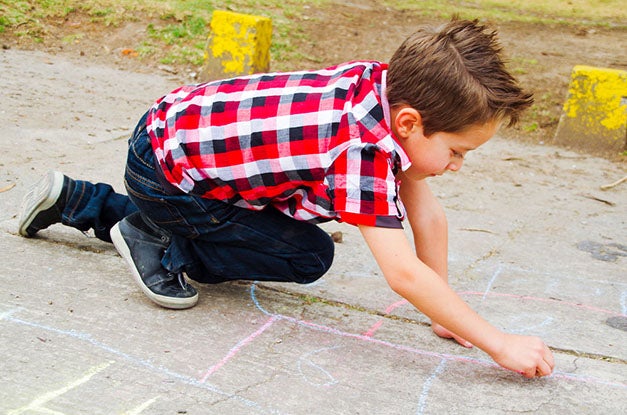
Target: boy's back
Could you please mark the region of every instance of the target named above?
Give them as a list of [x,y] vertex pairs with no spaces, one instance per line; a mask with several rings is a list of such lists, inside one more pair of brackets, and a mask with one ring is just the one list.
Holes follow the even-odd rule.
[[[257,75],[179,88],[158,101],[149,113],[148,128],[157,160],[167,181],[182,191],[252,209],[261,209],[270,204],[291,217],[314,222],[336,219],[356,224],[376,224],[376,216],[393,217],[388,221],[398,227],[402,215],[395,202],[396,186],[393,172],[401,169],[401,161],[407,159],[401,147],[393,138],[389,124],[389,114],[383,93],[387,65],[376,62],[354,62],[317,71]],[[355,178],[369,176],[368,183]]]

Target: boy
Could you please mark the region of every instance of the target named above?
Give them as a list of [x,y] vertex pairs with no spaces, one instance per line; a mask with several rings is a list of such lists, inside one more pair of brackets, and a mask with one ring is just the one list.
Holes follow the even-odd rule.
[[[464,154],[489,140],[503,122],[516,123],[522,111],[532,104],[531,95],[524,93],[504,67],[495,33],[475,22],[454,20],[436,32],[419,31],[402,43],[388,65],[378,62],[353,62],[317,71],[257,75],[182,87],[161,98],[141,119],[130,140],[125,179],[128,197],[114,193],[109,185],[74,180],[53,171],[25,198],[19,232],[28,237],[58,221],[82,230],[93,228],[100,239],[111,240],[128,264],[136,282],[150,299],[167,308],[186,308],[196,305],[198,294],[182,275],[199,282],[214,283],[239,279],[309,283],[321,277],[330,267],[335,249],[329,236],[314,224],[334,219],[358,226],[391,288],[432,319],[435,334],[454,339],[465,346],[477,345],[501,365],[529,377],[550,375],[554,365],[552,353],[539,338],[502,333],[473,312],[447,285],[447,225],[444,213],[424,179],[462,168]],[[401,226],[406,215],[416,241],[412,249]]]

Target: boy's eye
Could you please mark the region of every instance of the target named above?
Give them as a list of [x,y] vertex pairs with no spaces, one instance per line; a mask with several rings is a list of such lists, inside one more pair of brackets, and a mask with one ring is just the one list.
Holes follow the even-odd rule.
[[463,161],[464,157],[464,154],[456,151],[451,149],[453,157],[462,159]]

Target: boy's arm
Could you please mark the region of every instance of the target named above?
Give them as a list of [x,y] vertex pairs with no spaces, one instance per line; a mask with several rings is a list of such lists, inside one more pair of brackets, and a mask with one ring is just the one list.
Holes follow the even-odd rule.
[[439,275],[416,257],[402,229],[395,229],[360,226],[360,230],[366,242],[369,246],[389,285],[396,292],[433,320],[451,331],[468,340],[487,353],[500,365],[529,377],[549,375],[554,367],[552,353],[541,340],[535,337],[521,336],[503,333],[485,321],[466,304],[448,285]]
[[[407,212],[407,217],[412,230],[416,254],[421,261],[437,273],[444,281],[448,282],[448,225],[444,210],[430,189],[425,180],[412,180],[401,176],[402,184],[400,190],[400,195]],[[466,347],[472,347],[471,343],[453,333],[436,323],[432,321],[432,329],[439,337],[452,338],[460,344]]]

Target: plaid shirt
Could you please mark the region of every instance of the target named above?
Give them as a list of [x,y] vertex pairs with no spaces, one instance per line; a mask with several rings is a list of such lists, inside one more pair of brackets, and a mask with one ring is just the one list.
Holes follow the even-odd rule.
[[286,73],[261,74],[181,87],[157,101],[149,113],[147,124],[157,162],[170,183],[184,192],[229,203],[240,207],[258,210],[270,205],[293,218],[317,223],[332,220],[372,226],[400,227],[404,213],[398,197],[398,186],[394,174],[409,167],[408,158],[392,134],[386,117],[390,113],[383,92],[387,65],[379,62],[353,62],[321,70]]

